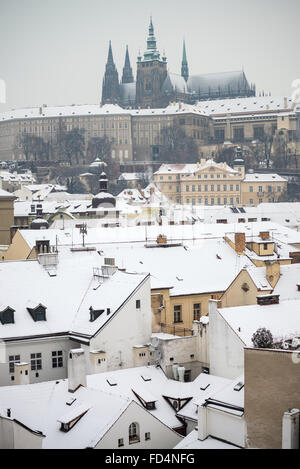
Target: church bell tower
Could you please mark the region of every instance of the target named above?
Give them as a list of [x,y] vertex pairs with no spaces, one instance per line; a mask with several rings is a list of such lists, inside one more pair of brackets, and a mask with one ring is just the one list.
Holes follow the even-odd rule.
[[156,45],[156,39],[154,35],[154,29],[151,17],[149,28],[149,32],[147,40],[147,49],[145,52],[143,57],[139,56],[137,63],[136,97],[136,105],[146,109],[148,107],[153,108],[157,108],[162,107],[161,90],[163,84],[167,76],[167,62],[166,57],[161,57]]

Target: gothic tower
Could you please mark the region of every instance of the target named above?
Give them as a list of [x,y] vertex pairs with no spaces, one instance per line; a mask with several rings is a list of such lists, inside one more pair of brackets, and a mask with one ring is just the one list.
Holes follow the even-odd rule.
[[131,66],[129,57],[128,46],[126,46],[126,51],[125,62],[123,70],[122,80],[122,84],[130,83],[134,82],[133,74]]
[[120,102],[120,93],[118,73],[116,67],[114,63],[111,44],[111,40],[109,43],[109,49],[108,56],[102,88],[102,99],[101,103],[104,104],[111,103],[116,104]]
[[185,80],[187,83],[189,76],[189,71],[187,59],[186,54],[186,50],[185,41],[183,41],[183,53],[181,71],[181,75]]
[[161,58],[156,46],[156,40],[154,34],[154,30],[151,17],[150,21],[149,32],[147,43],[147,49],[144,54],[143,59],[140,55],[138,58],[137,67],[136,92],[136,105],[144,108],[148,107],[152,108],[163,107],[163,102],[161,94],[161,88],[167,76],[167,64],[166,57]]

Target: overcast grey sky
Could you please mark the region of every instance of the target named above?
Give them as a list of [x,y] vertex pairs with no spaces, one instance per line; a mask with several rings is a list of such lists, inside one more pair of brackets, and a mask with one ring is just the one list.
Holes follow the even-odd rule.
[[190,74],[237,70],[243,67],[250,82],[255,82],[258,90],[270,91],[274,95],[291,95],[291,82],[296,78],[300,78],[300,59],[299,54],[300,32],[299,22],[300,14],[300,0],[110,0],[0,0],[0,77],[6,81],[7,91],[7,105],[0,104],[0,111],[9,108],[44,104],[53,105],[79,103],[96,103],[100,101],[101,85],[108,49],[108,40],[112,41],[114,57],[120,76],[123,68],[126,43],[129,47],[131,61],[135,74],[138,50],[145,51],[150,13],[152,15],[158,46],[161,53],[165,50],[170,71],[180,73],[183,37],[185,36]]

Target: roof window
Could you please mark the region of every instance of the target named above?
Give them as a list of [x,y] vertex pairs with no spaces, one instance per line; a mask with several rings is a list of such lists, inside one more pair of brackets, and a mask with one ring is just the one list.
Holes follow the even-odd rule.
[[92,306],[89,308],[90,312],[90,322],[94,322],[104,311],[104,309],[100,310],[94,310]]
[[6,324],[10,324],[14,323],[14,314],[15,310],[8,306],[6,308],[2,308],[1,306],[0,313],[0,321],[2,325]]
[[27,310],[30,314],[32,318],[35,322],[40,321],[46,321],[46,307],[40,303],[37,306],[33,307],[27,307]]

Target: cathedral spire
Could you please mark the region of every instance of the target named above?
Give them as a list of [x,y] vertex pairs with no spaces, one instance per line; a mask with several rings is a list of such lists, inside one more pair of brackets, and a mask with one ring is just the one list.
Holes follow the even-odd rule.
[[114,63],[112,49],[111,41],[109,41],[109,50],[108,54],[107,65],[113,65],[114,67]]
[[102,104],[109,103],[119,103],[120,97],[120,93],[118,72],[115,65],[113,58],[112,48],[111,41],[109,41],[109,46],[108,57],[106,65],[105,72],[102,89]]
[[181,74],[184,78],[187,83],[189,76],[189,71],[187,59],[186,52],[185,39],[183,42],[183,55],[182,59]]
[[154,35],[154,29],[152,21],[152,16],[150,17],[149,34],[147,40],[147,49],[150,50],[156,50],[156,39]]
[[130,62],[129,54],[128,50],[128,46],[126,46],[125,64],[124,65],[123,71],[122,82],[123,84],[127,83],[131,83],[134,82],[133,74]]

